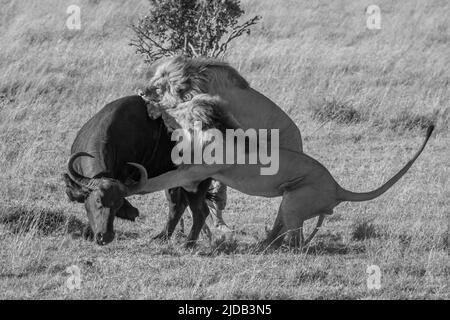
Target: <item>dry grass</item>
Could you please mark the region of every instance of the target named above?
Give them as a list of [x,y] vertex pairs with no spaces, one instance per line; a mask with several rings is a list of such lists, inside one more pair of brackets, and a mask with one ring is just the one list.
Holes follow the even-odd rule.
[[[449,236],[450,228],[449,146],[450,100],[450,4],[444,0],[377,1],[382,11],[382,30],[366,30],[364,10],[372,1],[243,1],[249,15],[262,14],[263,20],[250,37],[237,41],[227,58],[254,86],[277,102],[294,119],[304,135],[306,151],[326,165],[342,185],[353,190],[368,190],[377,186],[406,162],[419,145],[429,120],[437,123],[437,131],[424,153],[404,179],[381,199],[366,203],[345,204],[338,207],[309,249],[299,255],[284,251],[260,255],[252,254],[252,244],[264,237],[264,226],[273,222],[279,199],[262,199],[231,192],[224,219],[236,230],[235,239],[217,240],[212,245],[203,240],[195,251],[184,250],[182,236],[164,245],[150,240],[162,226],[168,208],[161,193],[131,199],[141,210],[142,215],[136,223],[120,222],[116,224],[117,239],[108,247],[98,247],[81,239],[78,232],[86,220],[82,205],[68,203],[60,180],[73,138],[81,125],[106,103],[122,96],[132,94],[135,88],[145,83],[148,69],[127,45],[131,32],[125,26],[145,10],[148,2],[142,1],[15,1],[1,0],[0,28],[0,192],[2,196],[0,234],[0,298],[156,298],[323,299],[450,298]],[[65,30],[66,7],[72,4],[80,5],[82,12],[82,31]],[[80,266],[82,273],[81,290],[69,291],[65,285],[68,275],[65,270],[72,265]],[[368,290],[366,268],[373,263],[381,267],[382,290]],[[69,221],[78,221],[74,233],[68,229]]]

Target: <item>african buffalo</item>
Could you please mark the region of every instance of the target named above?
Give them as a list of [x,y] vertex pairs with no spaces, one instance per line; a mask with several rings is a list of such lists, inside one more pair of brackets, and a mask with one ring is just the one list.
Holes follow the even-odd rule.
[[[68,163],[68,172],[63,175],[66,186],[66,193],[71,201],[76,201],[85,204],[89,222],[88,235],[94,238],[99,245],[109,244],[114,238],[113,220],[117,217],[133,221],[139,215],[139,211],[126,200],[128,185],[139,179],[139,171],[127,163],[131,162],[138,163],[144,166],[148,172],[149,176],[153,177],[175,169],[170,156],[174,143],[171,139],[162,120],[153,120],[149,118],[145,101],[140,96],[129,96],[117,100],[108,104],[96,114],[80,129],[71,149],[72,154]],[[197,239],[209,211],[207,201],[215,198],[208,191],[212,180],[208,179],[203,181],[195,192],[188,192],[181,188],[175,188],[166,191],[166,196],[169,202],[169,220],[164,229],[157,237],[162,238],[170,237],[187,206],[191,209],[193,217],[193,224],[188,239],[188,245]]]

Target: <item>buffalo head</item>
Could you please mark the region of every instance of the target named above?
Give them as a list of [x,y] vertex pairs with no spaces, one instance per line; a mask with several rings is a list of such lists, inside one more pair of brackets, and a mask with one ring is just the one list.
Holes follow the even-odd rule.
[[[71,201],[84,202],[88,217],[90,227],[96,242],[100,245],[104,245],[109,243],[113,240],[115,235],[113,226],[114,218],[117,217],[133,221],[139,215],[139,211],[128,202],[125,197],[130,194],[128,186],[118,180],[110,178],[88,178],[81,175],[73,168],[73,164],[76,159],[82,156],[94,158],[92,155],[84,152],[78,152],[70,157],[68,164],[68,173],[64,175],[66,186],[66,193]],[[142,172],[142,167],[138,169]],[[140,178],[147,178],[145,173],[145,177]],[[137,165],[130,163],[132,165]]]

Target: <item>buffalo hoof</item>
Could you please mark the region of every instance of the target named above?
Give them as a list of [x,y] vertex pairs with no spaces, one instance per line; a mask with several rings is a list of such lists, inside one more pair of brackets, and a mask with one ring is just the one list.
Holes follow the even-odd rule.
[[93,241],[94,239],[94,233],[90,227],[91,226],[86,226],[83,231],[82,235],[85,240],[89,241]]
[[170,238],[170,237],[166,231],[164,230],[158,234],[151,239],[154,240],[163,242],[167,242]]
[[188,240],[185,244],[184,246],[186,250],[187,249],[191,250],[195,248],[196,248],[197,244],[197,241],[195,240]]

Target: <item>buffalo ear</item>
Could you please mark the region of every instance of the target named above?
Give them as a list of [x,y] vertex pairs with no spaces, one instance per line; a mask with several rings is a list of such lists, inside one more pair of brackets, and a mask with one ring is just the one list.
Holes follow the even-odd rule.
[[71,179],[68,174],[63,174],[63,178],[66,186],[66,193],[70,201],[75,201],[80,203],[84,203],[89,194],[89,191],[83,188],[82,188]]
[[116,212],[116,217],[118,217],[122,219],[132,221],[134,222],[137,216],[138,218],[139,214],[139,210],[134,207],[125,199],[124,198],[124,202],[120,209]]

